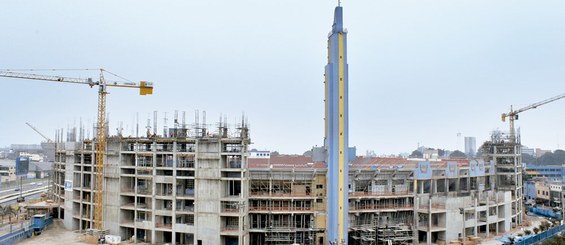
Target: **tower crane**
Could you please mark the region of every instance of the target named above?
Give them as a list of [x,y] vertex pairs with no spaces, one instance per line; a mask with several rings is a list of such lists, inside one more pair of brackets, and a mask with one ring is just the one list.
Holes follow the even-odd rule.
[[94,229],[103,230],[103,194],[104,154],[106,150],[106,103],[107,87],[111,87],[134,88],[139,89],[140,95],[148,95],[153,93],[153,84],[148,82],[142,81],[140,83],[130,82],[113,82],[107,83],[104,77],[104,73],[107,73],[118,76],[101,68],[99,81],[95,81],[91,78],[78,78],[58,76],[34,74],[29,73],[15,72],[7,70],[0,70],[0,77],[25,79],[49,81],[54,82],[80,84],[87,85],[91,87],[98,86],[98,109],[97,126],[96,147],[95,151],[96,155],[96,170],[95,195]]
[[26,122],[26,126],[27,125],[33,130],[36,132],[46,140],[47,140],[48,143],[52,143],[54,141],[52,140],[43,134],[41,132],[28,122]]
[[534,109],[540,106],[560,99],[565,98],[565,93],[558,95],[542,101],[528,105],[528,106],[515,110],[514,111],[511,105],[510,112],[502,114],[502,121],[505,122],[507,117],[509,118],[510,133],[510,138],[514,143],[515,141],[515,134],[514,121],[519,119],[518,114],[525,111],[532,109]]

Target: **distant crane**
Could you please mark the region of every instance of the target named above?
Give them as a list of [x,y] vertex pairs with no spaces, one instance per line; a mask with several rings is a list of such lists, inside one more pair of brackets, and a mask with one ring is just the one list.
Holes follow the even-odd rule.
[[518,114],[525,111],[532,109],[534,109],[540,106],[560,99],[565,98],[565,93],[558,95],[548,99],[535,103],[529,105],[525,107],[515,110],[513,110],[512,105],[510,111],[510,112],[502,114],[502,121],[505,122],[507,117],[509,118],[510,133],[510,138],[514,143],[515,141],[515,135],[514,120],[518,120]]
[[54,141],[52,140],[43,134],[37,129],[28,122],[26,122],[26,126],[27,125],[33,130],[36,132],[46,140],[47,140],[48,143],[52,143]]
[[99,81],[93,81],[92,78],[77,78],[57,76],[25,73],[6,70],[0,70],[0,77],[15,78],[47,81],[65,83],[70,83],[87,85],[91,87],[98,86],[98,114],[97,123],[96,154],[96,170],[95,199],[94,228],[98,230],[103,230],[103,193],[104,155],[106,148],[106,101],[107,87],[112,87],[135,88],[139,89],[140,95],[145,95],[152,94],[153,90],[153,84],[142,80],[139,84],[134,82],[115,82],[107,83],[104,77],[104,73],[108,73],[118,77],[120,76],[100,68],[100,76]]

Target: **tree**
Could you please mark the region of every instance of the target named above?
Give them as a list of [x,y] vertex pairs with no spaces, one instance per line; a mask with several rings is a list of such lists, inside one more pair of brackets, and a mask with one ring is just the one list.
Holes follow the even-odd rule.
[[467,158],[466,154],[458,150],[456,150],[450,154],[449,157],[451,159],[463,159]]
[[482,146],[477,149],[477,153],[475,155],[476,158],[480,158],[483,157],[484,154],[484,150]]
[[551,226],[551,224],[550,223],[546,221],[542,221],[540,225],[540,229],[543,231],[544,231],[548,230]]
[[409,158],[423,158],[423,154],[419,151],[418,150],[414,150],[409,156]]
[[543,165],[560,165],[564,163],[565,161],[565,151],[561,150],[555,150],[553,153],[549,152],[545,154],[538,158],[538,164]]
[[538,234],[540,230],[538,227],[534,227],[533,230],[535,234]]
[[524,233],[527,235],[529,235],[533,232],[532,231],[527,229],[525,231],[524,229]]
[[0,215],[1,219],[0,224],[3,224],[4,218],[6,214],[6,211],[4,206],[0,206]]
[[17,205],[18,206],[8,206],[11,207],[11,212],[15,215],[17,222],[19,219],[19,215],[21,210],[21,206]]
[[6,215],[8,215],[9,221],[9,223],[12,223],[12,219],[11,221],[12,216],[16,216],[17,214],[15,210],[10,206],[6,206],[5,209],[4,207]]
[[436,149],[438,150],[438,155],[441,157],[445,157],[446,153],[446,150],[442,149],[438,149],[440,148]]
[[534,157],[528,154],[526,154],[522,153],[522,162],[529,164],[535,164],[537,163],[537,159]]

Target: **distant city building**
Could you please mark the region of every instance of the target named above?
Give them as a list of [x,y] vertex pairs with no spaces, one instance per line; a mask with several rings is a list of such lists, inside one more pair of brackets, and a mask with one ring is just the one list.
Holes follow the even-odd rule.
[[425,149],[423,153],[423,158],[426,159],[439,159],[439,151],[436,149]]
[[41,151],[42,149],[41,145],[33,144],[11,144],[10,148],[14,151]]
[[526,154],[532,156],[532,157],[535,156],[535,150],[532,148],[523,147],[522,150],[522,154]]
[[551,150],[545,150],[538,148],[536,148],[535,153],[535,157],[539,158],[540,157],[544,155],[546,153],[551,153]]
[[249,155],[248,158],[270,158],[270,151],[261,151],[254,149],[253,149],[249,151]]
[[527,164],[526,167],[526,173],[527,177],[534,178],[546,178],[553,181],[561,181],[565,175],[565,165],[541,165]]
[[3,182],[12,181],[16,180],[16,171],[15,166],[0,166],[0,182]]
[[553,181],[545,178],[539,178],[541,179],[530,180],[525,183],[524,190],[525,197],[527,201],[534,202],[540,204],[548,205],[553,207],[561,205],[561,195],[563,187],[561,183],[557,181]]
[[476,147],[476,138],[474,137],[466,137],[464,138],[465,142],[465,153],[468,157],[472,157],[475,156],[477,150]]
[[43,156],[39,154],[24,152],[20,152],[19,155],[21,157],[25,157],[29,158],[30,161],[40,162],[45,160]]

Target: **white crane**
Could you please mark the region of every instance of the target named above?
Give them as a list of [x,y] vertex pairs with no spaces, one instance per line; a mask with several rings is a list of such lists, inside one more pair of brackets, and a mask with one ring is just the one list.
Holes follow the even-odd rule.
[[518,114],[525,111],[532,109],[534,109],[540,106],[560,99],[565,98],[565,93],[558,95],[542,101],[528,105],[528,106],[515,110],[513,110],[512,105],[510,111],[510,112],[502,114],[502,121],[505,122],[507,117],[509,118],[510,130],[509,134],[512,141],[515,142],[515,135],[514,120],[518,120]]

